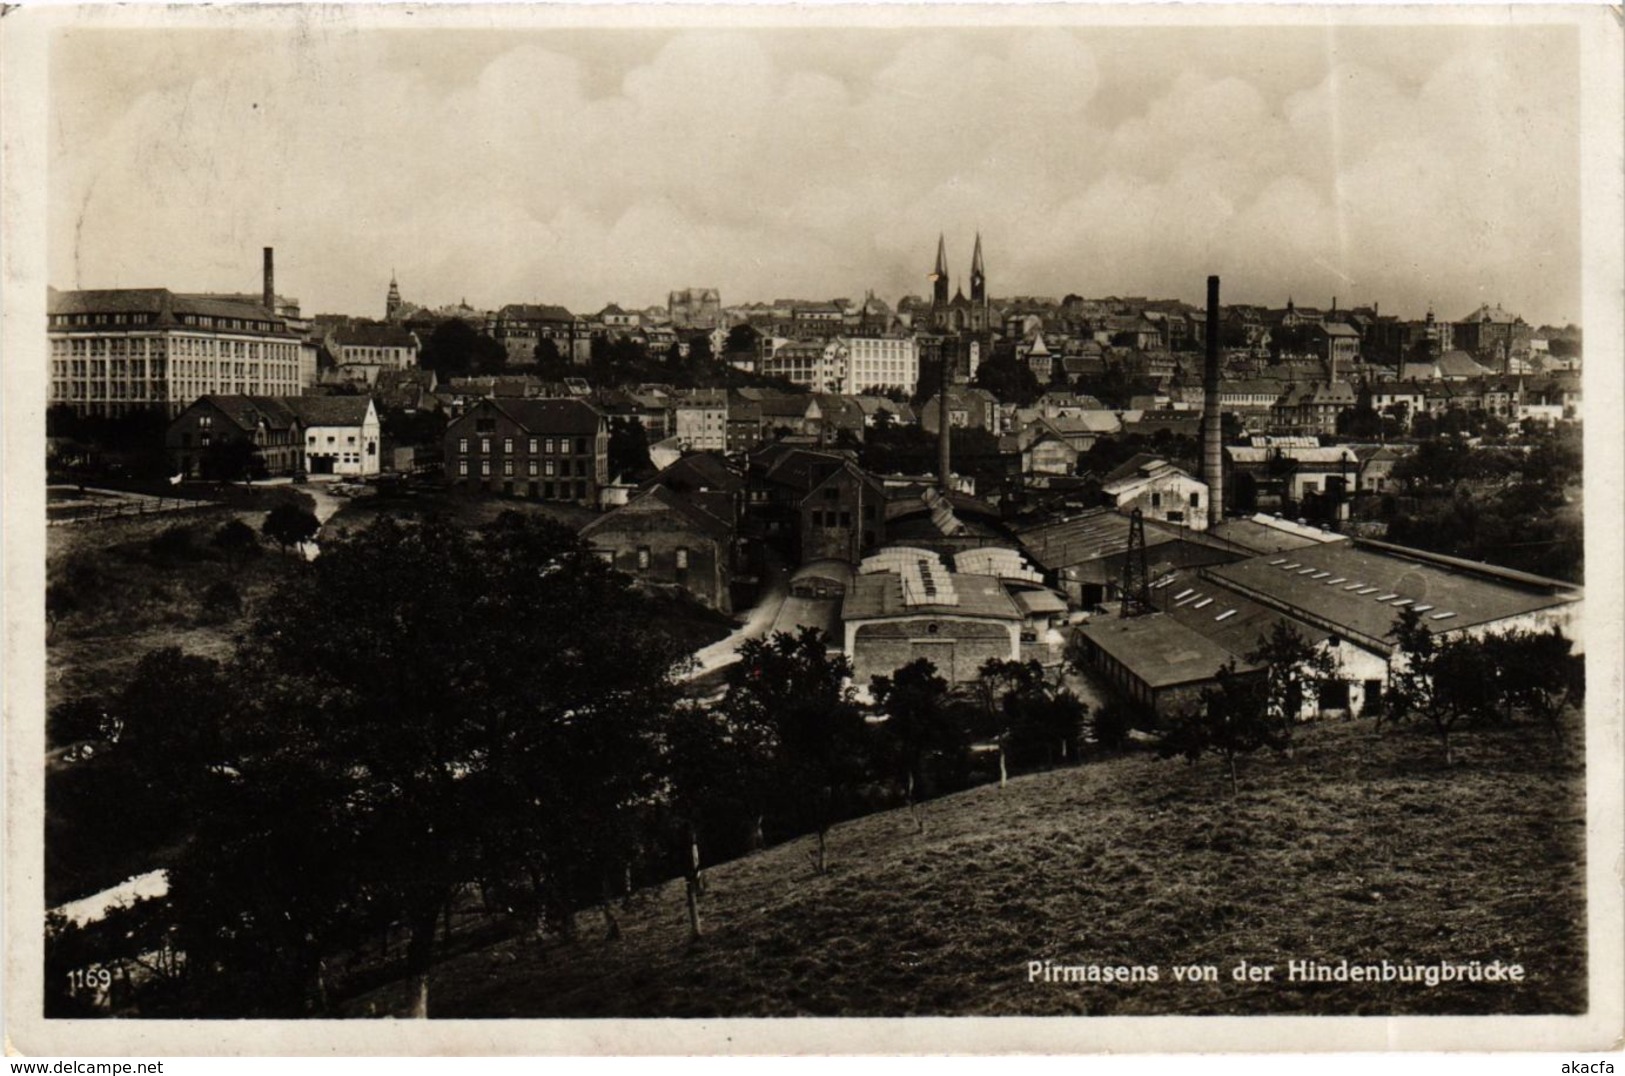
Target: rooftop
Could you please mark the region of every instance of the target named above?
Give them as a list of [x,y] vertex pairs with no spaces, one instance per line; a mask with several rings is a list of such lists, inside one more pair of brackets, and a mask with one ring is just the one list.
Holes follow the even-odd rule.
[[1133,675],[1153,688],[1205,681],[1214,678],[1219,668],[1234,658],[1231,652],[1168,614],[1155,613],[1126,619],[1115,617],[1098,619],[1079,628],[1078,632],[1128,669]]

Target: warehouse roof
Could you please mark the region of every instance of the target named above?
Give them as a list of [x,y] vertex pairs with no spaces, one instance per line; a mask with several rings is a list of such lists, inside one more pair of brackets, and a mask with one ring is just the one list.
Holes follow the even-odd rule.
[[895,572],[883,571],[855,576],[844,598],[841,614],[844,621],[907,618],[936,615],[1020,621],[1022,615],[1002,585],[994,577],[950,574],[949,579],[958,604],[948,605],[922,604],[906,604],[901,576]]
[[1423,614],[1423,624],[1438,633],[1494,622],[1580,600],[1580,589],[1568,584],[1432,556],[1398,547],[1377,548],[1337,541],[1207,569],[1221,583],[1340,632],[1379,641],[1386,639],[1400,610],[1408,606]]
[[[1078,632],[1129,670],[1131,674],[1154,689],[1213,679],[1221,666],[1234,659],[1231,652],[1167,614],[1155,613],[1126,619],[1116,617],[1096,620],[1079,628]],[[1249,668],[1238,661],[1238,668]]]

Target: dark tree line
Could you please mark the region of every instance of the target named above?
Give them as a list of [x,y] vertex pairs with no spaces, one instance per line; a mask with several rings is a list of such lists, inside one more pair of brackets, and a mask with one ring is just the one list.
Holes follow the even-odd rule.
[[[635,882],[682,876],[692,933],[702,933],[705,868],[765,844],[810,835],[810,870],[831,870],[833,826],[883,806],[924,800],[971,784],[979,743],[1032,766],[1076,759],[1085,748],[1087,708],[1034,664],[989,663],[980,692],[956,692],[924,661],[872,684],[875,706],[858,703],[847,660],[816,630],[746,643],[715,705],[682,699],[676,678],[687,657],[638,592],[564,528],[512,513],[475,532],[438,520],[378,522],[324,539],[322,554],[258,604],[233,658],[223,662],[170,649],[147,656],[123,691],[60,712],[58,734],[106,738],[92,781],[61,786],[104,813],[116,802],[118,822],[101,828],[114,846],[162,833],[173,849],[167,897],[142,903],[138,927],[82,931],[58,922],[46,941],[54,959],[91,948],[106,965],[133,968],[159,950],[170,956],[136,993],[146,1015],[287,1016],[332,1014],[361,962],[394,937],[419,1015],[428,1013],[430,972],[444,944],[451,910],[473,905],[503,929],[570,942],[590,915],[609,939],[618,935],[617,909]],[[82,1003],[55,980],[46,984],[52,1013],[73,1012]],[[247,549],[252,531],[221,528],[222,549]]]

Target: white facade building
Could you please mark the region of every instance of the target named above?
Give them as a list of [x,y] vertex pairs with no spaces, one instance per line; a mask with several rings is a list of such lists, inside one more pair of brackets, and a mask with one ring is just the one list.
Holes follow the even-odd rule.
[[919,376],[919,357],[917,343],[913,337],[884,336],[880,337],[853,336],[836,338],[832,343],[838,361],[843,368],[841,392],[847,395],[860,395],[874,390],[897,387],[912,397],[916,389]]

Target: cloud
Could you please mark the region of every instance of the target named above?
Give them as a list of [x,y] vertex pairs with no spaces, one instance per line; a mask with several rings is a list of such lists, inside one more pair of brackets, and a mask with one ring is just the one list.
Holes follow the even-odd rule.
[[1199,299],[1205,274],[1220,272],[1234,300],[1371,301],[1417,315],[1429,300],[1456,317],[1488,297],[1542,320],[1578,314],[1577,85],[1573,37],[1538,29],[1322,32],[1226,29],[1224,42],[1186,30],[682,31],[627,36],[533,32],[457,45],[423,32],[357,33],[312,17],[294,34],[73,34],[53,60],[52,277],[57,285],[252,288],[262,244],[278,247],[279,280],[311,309],[377,313],[391,267],[416,302],[552,301],[591,311],[610,299],[644,305],[683,285],[720,286],[726,300],[922,292],[939,230],[947,232],[956,280],[968,266],[972,232],[982,230],[995,294],[1144,293]]

